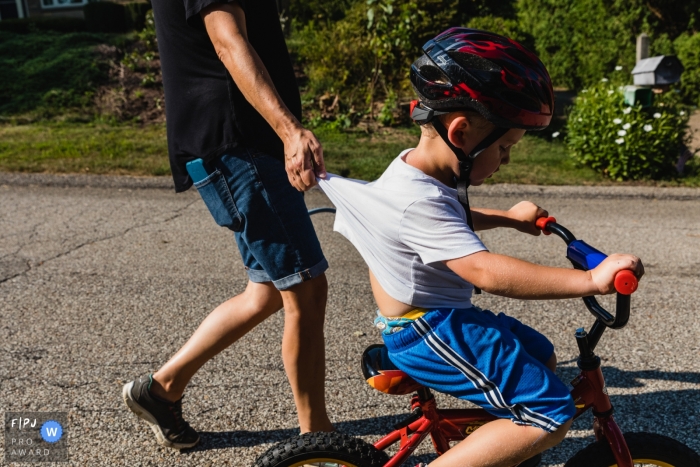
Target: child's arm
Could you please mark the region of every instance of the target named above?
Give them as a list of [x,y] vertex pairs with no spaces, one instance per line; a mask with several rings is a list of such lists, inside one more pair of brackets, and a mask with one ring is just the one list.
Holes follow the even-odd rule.
[[528,299],[557,299],[581,297],[614,292],[614,279],[617,272],[628,269],[633,271],[639,279],[645,273],[640,259],[633,255],[615,254],[608,257],[595,269],[588,271],[541,266],[511,257],[482,251],[462,258],[445,261],[446,265],[462,278],[489,293],[513,298]]
[[522,201],[507,211],[479,208],[475,208],[471,209],[473,223],[476,231],[486,230],[501,227],[509,227],[535,236],[540,235],[541,230],[536,227],[535,223],[538,218],[548,216],[548,212],[531,202],[527,201]]

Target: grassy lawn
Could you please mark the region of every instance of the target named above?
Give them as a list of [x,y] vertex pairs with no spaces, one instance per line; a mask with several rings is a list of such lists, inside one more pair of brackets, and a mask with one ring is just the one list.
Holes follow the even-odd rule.
[[144,127],[125,125],[84,124],[66,124],[0,125],[0,170],[16,172],[77,173],[149,175],[166,175],[170,173],[167,151],[165,127],[161,125]]
[[[62,123],[25,125],[0,125],[0,171],[21,172],[122,174],[139,175],[166,175],[170,173],[168,162],[165,129],[161,124],[153,126]],[[376,179],[401,150],[416,145],[419,135],[418,128],[384,130],[370,134],[358,131],[348,132],[320,129],[316,132],[323,145],[328,171],[349,177],[368,180]],[[551,142],[532,136],[526,136],[512,151],[511,164],[503,166],[488,183],[499,183],[558,185],[604,185],[617,184],[586,167],[578,167],[568,156],[568,150],[562,142]],[[682,179],[658,182],[636,182],[635,184],[670,186],[700,186],[700,174]]]

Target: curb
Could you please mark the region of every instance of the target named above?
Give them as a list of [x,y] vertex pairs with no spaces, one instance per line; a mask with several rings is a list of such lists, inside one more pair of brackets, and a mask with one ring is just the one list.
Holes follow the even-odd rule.
[[[471,196],[514,196],[556,198],[618,199],[700,200],[700,188],[669,187],[619,186],[552,186],[501,184],[494,184],[470,188]],[[76,187],[135,189],[169,189],[174,191],[174,185],[171,176],[155,177],[120,176],[85,174],[32,174],[0,172],[0,185],[15,186]],[[321,191],[314,187],[314,191]]]
[[156,177],[152,176],[125,176],[82,174],[46,174],[40,173],[36,174],[0,172],[0,185],[19,186],[68,187],[118,188],[125,189],[170,189],[174,191],[174,184],[171,176]]
[[617,199],[682,200],[700,200],[700,188],[674,187],[619,186],[549,186],[502,184],[495,184],[470,188],[470,194],[474,196],[531,196],[555,198]]

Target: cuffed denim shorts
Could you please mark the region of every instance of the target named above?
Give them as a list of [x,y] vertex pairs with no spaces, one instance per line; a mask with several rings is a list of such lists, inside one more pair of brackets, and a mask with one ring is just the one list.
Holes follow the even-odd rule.
[[322,274],[328,267],[305,204],[303,195],[289,183],[283,162],[257,150],[245,148],[236,148],[228,153],[207,163],[209,176],[195,185],[217,224],[232,230],[250,280],[257,283],[272,282],[278,290],[285,290]]
[[497,315],[487,310],[472,307],[468,309],[438,309],[429,311],[404,330],[383,336],[391,361],[416,381],[432,389],[475,403],[499,418],[510,418],[515,424],[535,426],[549,432],[554,431],[573,417],[575,406],[567,387],[546,365],[555,348],[545,336],[514,318],[501,313]]

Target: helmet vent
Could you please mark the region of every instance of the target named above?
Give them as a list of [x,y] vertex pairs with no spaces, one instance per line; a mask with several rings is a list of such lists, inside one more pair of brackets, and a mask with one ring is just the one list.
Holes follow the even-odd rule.
[[449,82],[439,69],[433,66],[429,65],[425,65],[420,67],[420,74],[427,80],[439,84],[449,85]]
[[414,67],[416,67],[423,78],[428,81],[438,84],[447,85],[451,84],[450,80],[442,71],[427,55],[423,55],[414,63]]
[[448,52],[449,56],[466,70],[469,71],[474,70],[500,73],[502,68],[493,62],[489,60],[470,53],[458,52]]

